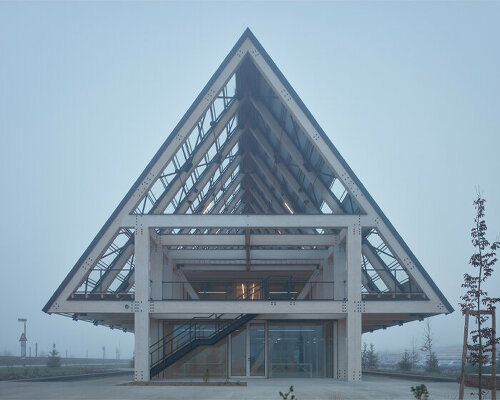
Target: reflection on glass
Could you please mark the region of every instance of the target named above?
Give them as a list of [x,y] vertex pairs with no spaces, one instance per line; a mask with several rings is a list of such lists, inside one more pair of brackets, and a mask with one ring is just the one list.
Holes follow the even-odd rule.
[[241,328],[231,333],[231,375],[236,376],[246,376],[246,329],[241,329]]
[[269,377],[322,377],[330,375],[330,371],[325,368],[325,363],[331,363],[331,357],[325,357],[326,351],[331,351],[331,345],[327,345],[331,338],[331,330],[324,330],[324,325],[329,323],[275,323],[269,324],[269,344],[270,348]]
[[250,324],[250,376],[265,376],[265,324]]

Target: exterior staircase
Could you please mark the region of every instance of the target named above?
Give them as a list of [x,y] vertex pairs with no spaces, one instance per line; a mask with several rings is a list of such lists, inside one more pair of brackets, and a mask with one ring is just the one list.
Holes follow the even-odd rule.
[[208,317],[197,317],[193,318],[183,325],[177,327],[169,334],[150,346],[150,374],[151,378],[159,374],[171,365],[199,346],[206,345],[213,345],[248,322],[256,316],[256,314],[240,314],[235,318],[224,318],[225,314],[213,314]]

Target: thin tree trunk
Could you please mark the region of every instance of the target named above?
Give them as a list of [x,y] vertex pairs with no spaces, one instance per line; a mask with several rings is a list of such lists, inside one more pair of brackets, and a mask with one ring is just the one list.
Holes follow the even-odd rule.
[[[480,265],[479,272],[477,300],[477,320],[479,339],[479,364],[478,375],[479,383],[478,381],[479,396],[479,400],[482,400],[482,371],[483,351],[481,331],[481,303],[480,299],[482,275],[483,263],[481,247],[481,242],[479,242],[478,246]],[[479,220],[476,224],[477,233],[479,231]]]

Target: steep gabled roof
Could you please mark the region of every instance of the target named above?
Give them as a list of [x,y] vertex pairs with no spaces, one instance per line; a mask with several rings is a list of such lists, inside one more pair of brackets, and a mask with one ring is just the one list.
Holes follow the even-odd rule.
[[[442,312],[453,312],[452,307],[354,173],[253,34],[247,29],[97,235],[44,307],[44,312],[58,312],[59,305],[85,284],[85,291],[113,293],[130,292],[133,288],[134,257],[132,231],[118,227],[120,219],[128,214],[190,213],[194,214],[215,213],[303,213],[369,214],[377,218],[377,228],[363,231],[363,284],[367,292],[382,292],[389,289],[404,292],[412,285],[420,288],[427,297],[440,302]],[[318,230],[310,234],[325,233]]]

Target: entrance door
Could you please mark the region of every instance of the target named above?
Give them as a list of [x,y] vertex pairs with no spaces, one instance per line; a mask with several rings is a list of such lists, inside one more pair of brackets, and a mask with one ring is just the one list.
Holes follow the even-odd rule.
[[249,327],[248,354],[249,354],[248,358],[247,375],[257,377],[265,377],[266,373],[266,340],[265,323],[248,323]]
[[266,334],[265,323],[252,322],[241,328],[233,332],[230,337],[230,377],[266,377]]

